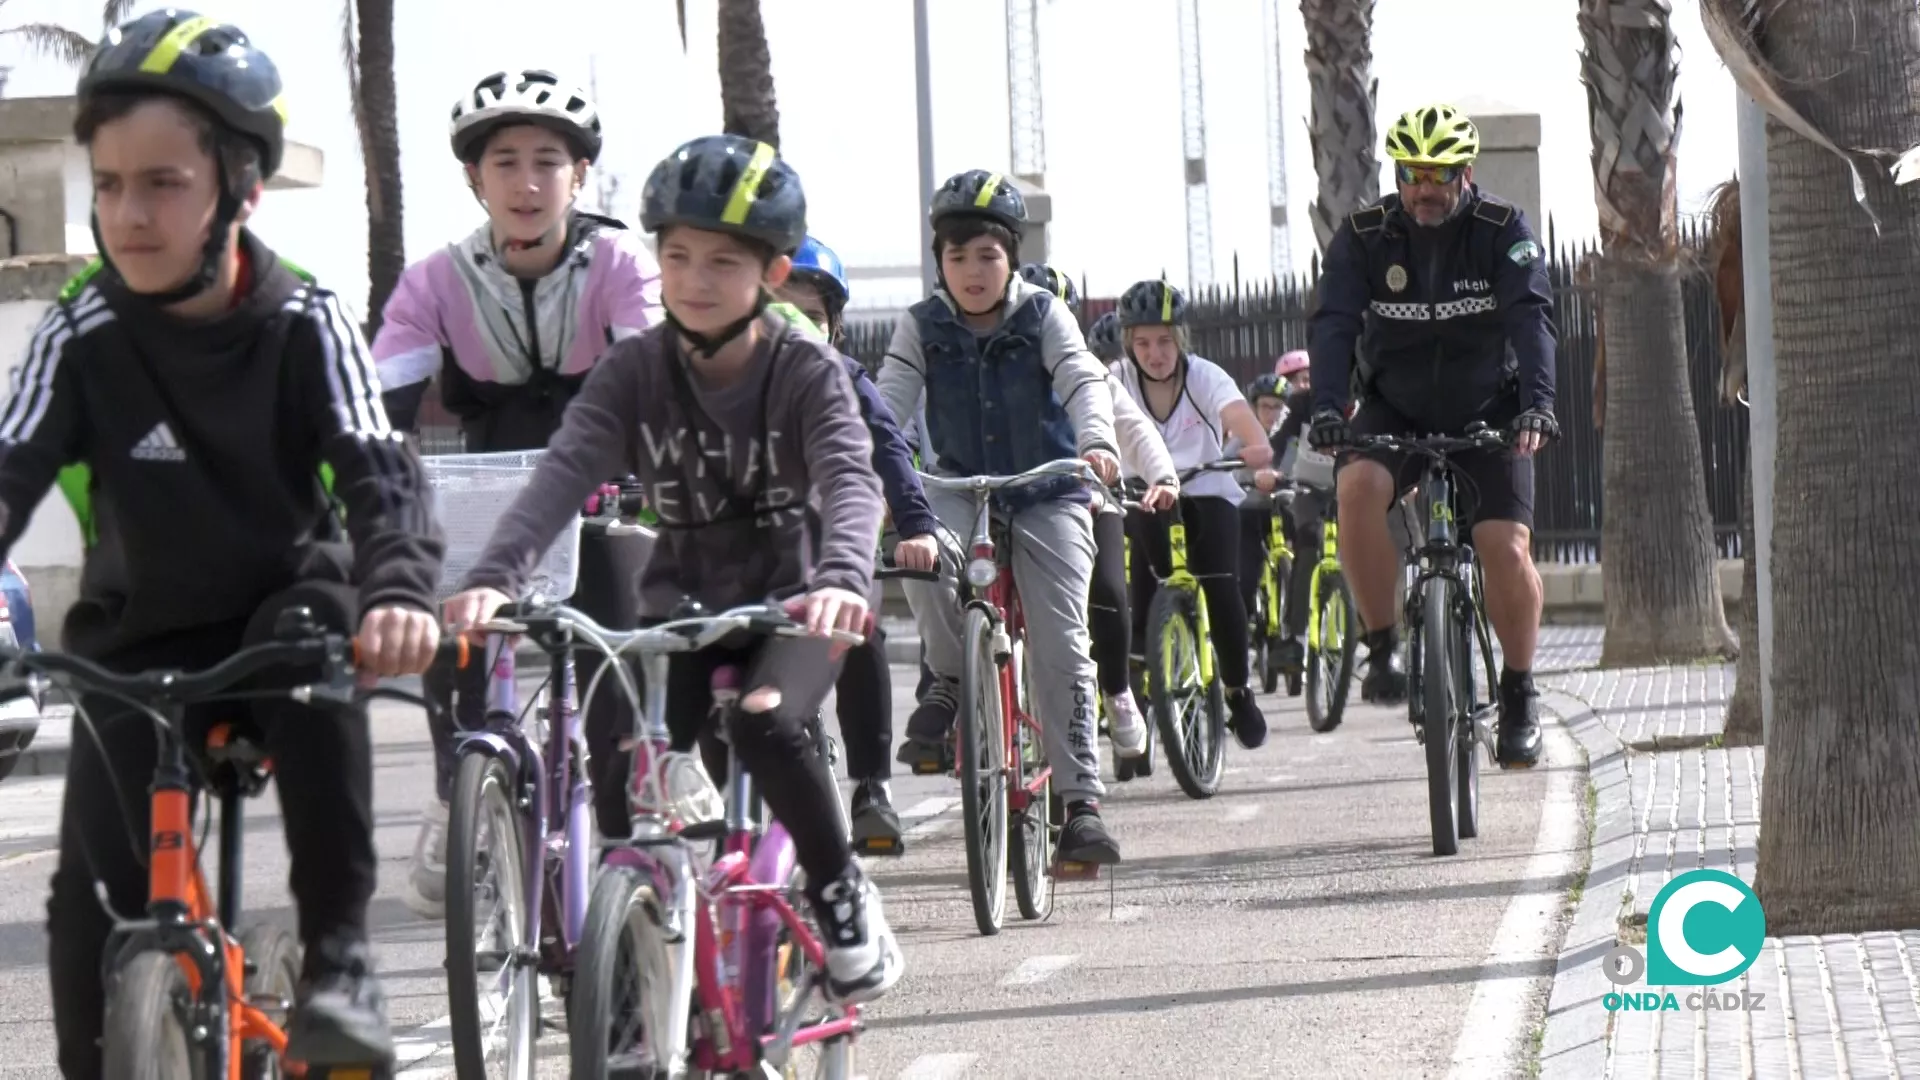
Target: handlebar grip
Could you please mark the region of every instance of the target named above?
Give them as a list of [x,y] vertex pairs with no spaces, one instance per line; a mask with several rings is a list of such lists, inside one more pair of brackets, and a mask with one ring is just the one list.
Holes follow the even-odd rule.
[[[437,646],[433,666],[450,665],[456,669],[465,669],[472,658],[472,647],[467,633],[455,633],[443,636]],[[351,650],[352,662],[357,669],[361,663],[360,640],[356,636],[351,642]]]
[[919,570],[889,565],[875,568],[874,577],[875,581],[894,580],[917,580],[935,582],[941,581],[941,576],[937,570]]

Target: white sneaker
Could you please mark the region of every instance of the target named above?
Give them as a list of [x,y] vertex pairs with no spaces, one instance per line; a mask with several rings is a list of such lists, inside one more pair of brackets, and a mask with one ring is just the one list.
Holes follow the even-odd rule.
[[447,804],[431,798],[422,815],[422,823],[411,860],[407,884],[402,900],[408,909],[421,918],[443,919],[445,910],[446,850],[449,810]]
[[826,996],[836,1003],[865,1003],[879,998],[899,980],[904,970],[904,957],[884,917],[879,892],[855,861],[846,873],[812,897],[815,914],[827,947]]
[[1125,692],[1117,695],[1106,695],[1105,700],[1108,716],[1109,736],[1119,754],[1129,758],[1141,756],[1146,750],[1147,730],[1132,693]]

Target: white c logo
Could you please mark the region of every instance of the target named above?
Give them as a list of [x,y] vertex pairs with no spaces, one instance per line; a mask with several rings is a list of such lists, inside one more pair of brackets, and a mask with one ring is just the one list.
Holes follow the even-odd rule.
[[1705,955],[1693,949],[1687,941],[1684,932],[1686,917],[1697,905],[1710,903],[1732,912],[1748,898],[1746,893],[1726,882],[1717,880],[1698,880],[1684,885],[1665,899],[1658,923],[1660,952],[1677,968],[1699,978],[1714,978],[1731,971],[1743,963],[1746,957],[1730,945],[1711,955]]

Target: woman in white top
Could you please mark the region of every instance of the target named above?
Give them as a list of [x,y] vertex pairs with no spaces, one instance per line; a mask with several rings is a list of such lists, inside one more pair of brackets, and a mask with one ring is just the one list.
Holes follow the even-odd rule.
[[[1271,462],[1271,447],[1234,380],[1212,362],[1190,354],[1185,299],[1176,288],[1159,281],[1141,281],[1128,289],[1118,305],[1125,357],[1111,369],[1156,427],[1178,471],[1222,459],[1230,442],[1238,442],[1238,457],[1247,467],[1258,468]],[[1267,724],[1248,687],[1248,619],[1237,581],[1239,526],[1237,507],[1244,495],[1237,480],[1229,473],[1206,473],[1187,481],[1179,499],[1187,536],[1188,569],[1200,580],[1209,610],[1209,621],[1230,712],[1230,724],[1242,745],[1252,749],[1264,743]],[[1149,558],[1135,563],[1132,586],[1135,637],[1145,639],[1145,616],[1159,575],[1169,571],[1166,518],[1133,513],[1129,526]]]

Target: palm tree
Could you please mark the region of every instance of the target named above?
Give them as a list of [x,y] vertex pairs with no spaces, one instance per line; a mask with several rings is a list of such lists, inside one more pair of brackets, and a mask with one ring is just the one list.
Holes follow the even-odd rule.
[[342,59],[348,75],[350,99],[361,145],[368,206],[367,249],[369,284],[366,331],[369,337],[377,333],[383,318],[384,307],[405,268],[402,185],[395,76],[394,0],[350,0],[342,5]]
[[[723,113],[723,132],[751,138],[779,149],[779,118],[769,50],[758,0],[718,0],[718,64]],[[687,45],[686,0],[676,0],[676,13],[684,50]]]
[[1779,399],[1771,563],[1774,624],[1771,683],[1774,708],[1767,743],[1756,880],[1770,935],[1828,934],[1920,925],[1920,703],[1912,674],[1920,668],[1920,610],[1910,602],[1920,571],[1920,547],[1908,539],[1919,506],[1912,480],[1920,451],[1913,372],[1920,361],[1920,202],[1890,179],[1885,150],[1920,144],[1920,81],[1912,44],[1920,38],[1920,12],[1910,0],[1778,0],[1758,7],[1749,24],[1744,0],[1702,0],[1710,36],[1742,86],[1766,109],[1773,338]]
[[[1712,232],[1706,262],[1713,284],[1720,314],[1719,329],[1722,347],[1721,400],[1726,405],[1744,404],[1746,392],[1746,338],[1739,181],[1733,178],[1714,189],[1706,212]],[[1763,742],[1759,657],[1758,606],[1751,453],[1743,469],[1740,523],[1742,559],[1742,600],[1736,607],[1736,632],[1741,648],[1735,670],[1735,683],[1727,711],[1723,740],[1729,745],[1755,745]]]
[[[58,24],[40,22],[25,24],[0,31],[0,35],[20,36],[33,51],[76,67],[84,65],[98,47],[98,43],[79,32]],[[136,0],[104,0],[101,18],[103,28],[111,28],[124,21]],[[4,6],[7,0],[0,0],[0,6]]]
[[1588,97],[1593,166],[1603,245],[1598,280],[1606,352],[1602,559],[1606,573],[1603,665],[1628,667],[1731,654],[1735,647],[1722,602],[1698,430],[1690,397],[1674,186],[1681,110],[1673,92],[1678,67],[1669,0],[1580,0],[1578,20],[1583,40],[1582,71]]
[[1379,198],[1378,138],[1375,117],[1377,82],[1371,75],[1372,54],[1370,37],[1375,0],[1300,0],[1309,44],[1306,53],[1310,98],[1309,136],[1318,184],[1317,198],[1308,211],[1320,249],[1324,251],[1341,221]]

